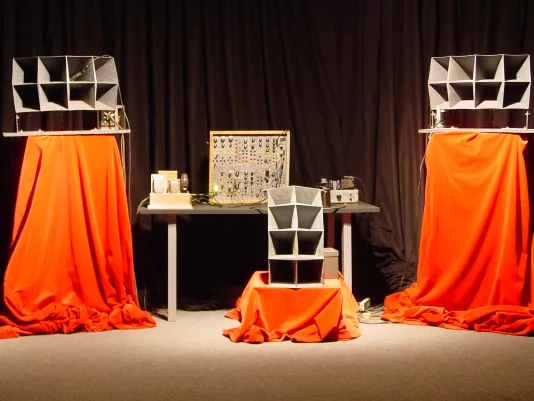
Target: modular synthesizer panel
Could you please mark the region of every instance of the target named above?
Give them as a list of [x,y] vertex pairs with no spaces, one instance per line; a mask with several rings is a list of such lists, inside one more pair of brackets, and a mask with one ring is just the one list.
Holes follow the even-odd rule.
[[289,131],[210,131],[210,165],[209,178],[210,192],[214,200],[221,204],[236,204],[266,202],[267,197],[265,190],[289,185],[289,168],[290,136]]

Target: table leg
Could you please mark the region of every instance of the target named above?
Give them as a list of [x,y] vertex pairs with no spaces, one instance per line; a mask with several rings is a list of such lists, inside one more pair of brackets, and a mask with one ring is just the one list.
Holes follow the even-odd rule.
[[347,287],[352,290],[352,223],[352,215],[349,213],[341,214],[342,218],[342,273],[346,283]]
[[167,316],[169,322],[176,322],[177,300],[177,223],[175,219],[174,221],[168,223],[168,312]]

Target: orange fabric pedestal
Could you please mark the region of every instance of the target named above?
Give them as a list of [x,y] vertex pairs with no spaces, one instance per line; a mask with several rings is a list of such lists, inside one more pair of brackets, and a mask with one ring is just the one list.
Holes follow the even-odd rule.
[[150,315],[139,308],[135,287],[131,229],[121,163],[116,141],[113,136],[44,136],[28,138],[22,168],[16,206],[10,259],[4,279],[4,299],[6,308],[0,316],[0,338],[16,337],[20,335],[62,333],[153,327],[155,322]]
[[358,338],[361,334],[357,318],[359,307],[350,290],[345,284],[343,278],[325,280],[325,286],[320,288],[306,288],[296,289],[268,287],[268,271],[259,271],[254,273],[241,296],[236,303],[236,308],[226,313],[226,317],[239,320],[241,325],[235,328],[224,330],[223,334],[234,342],[260,343],[289,340],[296,342],[313,342],[347,340]]
[[530,223],[530,209],[527,177],[523,152],[527,144],[517,135],[461,132],[433,135],[428,146],[426,159],[427,175],[417,283],[407,290],[387,297],[382,318],[394,322],[439,326],[452,329],[467,329],[519,335],[525,335],[534,331],[534,313],[532,302],[534,294]]

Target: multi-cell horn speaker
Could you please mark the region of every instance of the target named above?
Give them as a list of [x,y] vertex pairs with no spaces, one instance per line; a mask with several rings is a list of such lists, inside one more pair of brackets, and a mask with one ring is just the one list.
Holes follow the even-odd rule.
[[287,186],[287,187],[267,189],[268,201],[269,285],[275,287],[299,288],[304,287],[319,287],[323,285],[324,240],[323,211],[320,189],[296,186]]
[[432,57],[430,67],[428,85],[431,110],[464,109],[529,109],[531,79],[530,60],[530,55],[519,55],[499,54],[497,55],[479,55]]
[[116,110],[118,94],[118,79],[114,59],[109,56],[52,56],[48,57],[39,57],[17,58],[13,59],[12,81],[15,112],[20,113],[52,111],[87,110]]

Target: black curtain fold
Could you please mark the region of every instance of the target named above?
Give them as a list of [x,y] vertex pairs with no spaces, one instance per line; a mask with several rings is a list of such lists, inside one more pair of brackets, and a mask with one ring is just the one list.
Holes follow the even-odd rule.
[[[73,2],[66,0],[5,0],[0,3],[1,60],[1,126],[4,131],[13,131],[15,120],[11,82],[12,57],[46,55],[112,55],[116,60],[123,99],[132,129],[129,172],[132,214],[140,201],[148,195],[150,174],[160,169],[175,169],[189,174],[192,192],[208,193],[209,130],[244,130],[287,129],[291,131],[291,184],[314,186],[320,177],[358,176],[357,184],[366,201],[382,208],[380,214],[355,217],[354,255],[355,293],[358,298],[371,295],[376,303],[384,295],[410,283],[416,276],[420,220],[423,204],[424,170],[421,166],[426,139],[416,131],[429,125],[427,79],[431,56],[533,52],[534,3],[524,0],[497,1],[491,0],[379,0],[90,0]],[[185,219],[180,239],[182,295],[193,296],[201,292],[207,297],[227,285],[243,286],[252,272],[266,267],[266,237],[264,220],[221,217]],[[0,138],[0,186],[5,189],[0,208],[4,224],[0,230],[0,264],[6,267],[12,216],[24,140]],[[138,242],[135,248],[140,285],[154,290],[164,299],[166,268],[164,250]],[[523,111],[507,113],[459,113],[463,123],[523,126],[525,117]],[[146,241],[159,233],[155,220],[142,218]],[[48,127],[60,124],[51,117]],[[61,121],[62,126],[76,123]]]

